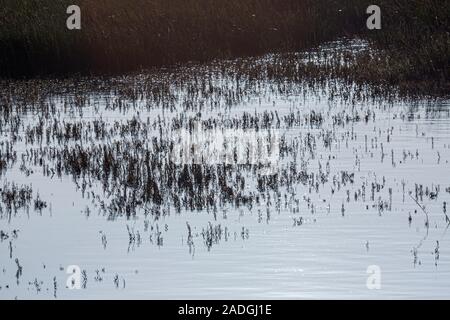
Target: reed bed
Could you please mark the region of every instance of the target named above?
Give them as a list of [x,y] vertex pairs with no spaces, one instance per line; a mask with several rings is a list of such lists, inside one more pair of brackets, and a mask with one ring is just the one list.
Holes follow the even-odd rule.
[[448,3],[436,0],[392,1],[381,0],[377,3],[382,9],[382,30],[368,31],[365,26],[367,5],[372,4],[365,0],[338,1],[324,0],[228,0],[155,0],[151,1],[137,0],[126,1],[114,0],[91,1],[79,0],[74,2],[82,8],[82,31],[68,31],[65,26],[67,16],[66,7],[75,1],[26,0],[22,1],[3,0],[0,9],[2,24],[0,31],[0,76],[21,76],[76,73],[121,73],[154,66],[171,65],[188,61],[205,61],[213,59],[262,54],[268,52],[287,52],[311,47],[323,42],[344,36],[351,37],[357,35],[373,41],[384,51],[381,57],[367,56],[360,61],[353,75],[369,70],[364,77],[370,80],[382,79],[393,82],[436,80],[441,88],[448,79],[450,42],[448,30],[450,9]]

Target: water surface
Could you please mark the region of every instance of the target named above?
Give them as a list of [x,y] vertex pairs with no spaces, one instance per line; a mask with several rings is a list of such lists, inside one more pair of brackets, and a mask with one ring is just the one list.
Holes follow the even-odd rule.
[[[260,73],[254,76],[251,70],[240,70],[242,61],[213,63],[206,66],[190,66],[158,71],[111,80],[73,80],[12,83],[2,88],[2,103],[0,172],[2,193],[0,228],[0,297],[4,299],[47,298],[87,299],[94,298],[182,299],[415,298],[448,298],[450,287],[450,241],[447,218],[450,195],[450,102],[442,99],[403,100],[393,92],[391,96],[377,95],[377,88],[361,87],[334,79],[310,80],[263,76],[259,67],[278,58],[271,55],[245,61]],[[275,133],[282,139],[279,161],[274,171],[264,176],[257,164],[221,164],[211,163],[178,165],[170,164],[168,146],[180,129],[188,131],[195,122],[206,132],[212,127],[247,132]],[[76,264],[84,272],[81,290],[66,289],[66,268]],[[367,287],[368,266],[379,266],[381,273],[381,288],[372,290]],[[24,187],[33,189],[28,197]],[[361,48],[357,42],[351,50]]]

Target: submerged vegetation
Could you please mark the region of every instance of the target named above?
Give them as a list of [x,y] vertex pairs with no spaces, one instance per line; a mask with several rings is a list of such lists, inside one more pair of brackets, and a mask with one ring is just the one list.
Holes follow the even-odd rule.
[[[312,214],[316,208],[310,197],[302,198],[298,193],[299,187],[319,196],[319,203],[330,203],[329,195],[321,195],[325,190],[335,197],[339,194],[346,200],[338,206],[340,214],[345,215],[347,202],[363,202],[366,210],[373,209],[380,214],[392,210],[392,187],[386,188],[386,177],[374,175],[359,181],[355,179],[362,157],[379,157],[383,164],[389,157],[393,168],[405,162],[422,160],[417,150],[403,149],[399,159],[389,147],[395,127],[377,128],[377,114],[384,114],[385,103],[408,101],[414,106],[415,102],[398,91],[391,91],[389,86],[365,85],[352,81],[351,71],[355,62],[353,55],[368,50],[365,41],[354,41],[346,44],[336,43],[307,53],[271,55],[258,59],[243,59],[223,61],[201,66],[189,65],[176,69],[156,70],[147,74],[123,77],[52,80],[0,81],[1,101],[0,133],[10,138],[0,144],[0,175],[4,175],[14,166],[27,177],[41,174],[50,180],[70,177],[84,197],[91,199],[100,213],[112,220],[122,217],[133,218],[143,212],[156,218],[185,211],[206,211],[216,216],[226,208],[256,210],[267,209],[267,220],[271,219],[269,210],[281,211],[283,207],[293,213],[299,213],[299,202],[305,200]],[[192,134],[195,123],[204,131],[215,129],[240,131],[282,132],[280,143],[280,164],[272,175],[261,174],[261,164],[243,163],[176,163],[172,158],[176,133],[181,129]],[[349,149],[352,143],[366,146],[362,156],[355,152],[355,164],[344,170],[332,170],[335,156],[341,148]],[[285,111],[261,107],[261,99],[277,99],[281,97],[294,97]],[[432,195],[434,200],[447,186],[416,186],[414,200],[423,201],[423,194]],[[329,107],[313,109],[301,105],[310,95],[327,97]],[[204,234],[210,244],[218,240],[210,240],[221,234],[221,227],[209,225]],[[236,106],[243,106],[254,99],[259,99],[259,109],[241,110],[236,115],[231,112]],[[415,113],[396,113],[391,120],[412,121]],[[354,132],[355,126],[373,126],[363,138]],[[448,116],[448,111],[429,109],[426,117]],[[41,210],[47,206],[37,197],[34,209]],[[298,216],[293,223],[298,226],[306,221]],[[403,202],[408,191],[402,186]],[[437,158],[440,164],[442,156],[438,153]],[[18,145],[23,152],[17,154]]]
[[[172,254],[175,247],[183,253],[176,260],[208,254],[212,261],[221,258],[214,254],[224,248],[234,248],[228,259],[238,259],[241,245],[252,248],[256,243],[282,251],[277,236],[289,237],[290,242],[325,258],[330,256],[315,240],[301,238],[308,231],[320,236],[333,233],[325,222],[332,218],[340,230],[364,230],[371,222],[382,221],[376,230],[377,236],[361,241],[361,247],[375,251],[380,243],[379,234],[400,233],[402,247],[397,251],[405,264],[425,270],[430,267],[441,269],[448,259],[445,231],[450,222],[447,211],[450,194],[448,179],[441,174],[449,165],[450,145],[448,137],[449,107],[444,97],[421,100],[385,85],[356,81],[351,74],[357,59],[372,50],[365,40],[329,43],[312,51],[215,61],[207,64],[186,64],[180,67],[156,68],[145,73],[124,76],[54,79],[0,80],[0,179],[0,222],[6,222],[0,231],[0,254],[8,259],[2,260],[5,277],[0,280],[0,294],[9,295],[14,292],[56,295],[57,283],[66,283],[64,268],[54,269],[62,260],[42,261],[43,266],[30,266],[18,250],[33,231],[39,234],[54,228],[53,219],[59,219],[63,232],[49,247],[81,241],[100,257],[83,270],[83,289],[95,290],[102,282],[119,290],[126,290],[125,279],[139,274],[134,263],[131,272],[116,269],[101,258],[123,250],[130,256],[147,249],[145,256]],[[234,150],[231,163],[189,162],[179,163],[172,158],[178,131],[193,135],[197,126],[203,133],[217,129],[244,132],[277,133],[279,138],[279,161],[272,171],[264,171],[265,162],[237,162]],[[163,277],[168,264],[160,263],[150,276]],[[69,200],[61,199],[60,184],[66,184]],[[21,224],[23,212],[36,221]],[[64,233],[64,225],[73,230],[71,239]],[[441,130],[433,130],[438,122]]]
[[360,36],[372,41],[383,51],[377,55],[368,54],[360,59],[352,75],[358,77],[361,72],[372,81],[385,81],[396,83],[422,82],[432,80],[433,84],[426,86],[448,89],[450,47],[449,22],[450,3],[438,0],[424,1],[419,0],[377,1],[382,10],[382,30],[366,30],[366,9],[370,2],[365,0],[338,1],[326,0],[211,0],[143,0],[75,1],[82,9],[82,30],[68,31],[65,26],[67,16],[66,9],[73,1],[26,0],[22,1],[3,0],[0,9],[2,24],[0,31],[0,73],[4,76],[12,76],[75,72],[91,73],[120,72],[187,61],[204,61],[210,59],[262,54],[266,52],[294,51],[303,48],[308,48],[335,38]]
[[[23,0],[3,0],[0,9],[0,217],[0,295],[45,294],[64,295],[68,292],[56,290],[66,282],[65,257],[82,264],[82,288],[96,290],[102,281],[121,291],[138,283],[133,277],[156,278],[143,292],[153,288],[159,299],[165,286],[173,290],[175,285],[163,282],[181,273],[183,281],[205,281],[207,296],[220,291],[220,280],[238,290],[230,275],[253,280],[262,275],[284,292],[301,277],[278,268],[310,263],[313,278],[310,287],[323,288],[341,276],[342,266],[354,268],[357,261],[374,262],[376,255],[389,269],[388,255],[394,256],[399,277],[405,274],[405,265],[421,269],[420,290],[436,293],[425,282],[439,281],[439,289],[449,282],[434,269],[448,266],[450,184],[445,174],[450,162],[449,53],[449,3],[440,1],[377,1],[382,10],[382,30],[366,30],[367,1],[299,0],[123,0],[76,1],[82,9],[82,31],[69,31],[65,28],[66,8],[75,1]],[[222,143],[228,161],[188,158],[180,162],[177,156],[207,147],[201,143],[180,147],[179,134],[189,136],[228,131],[236,133],[235,138],[244,151]],[[278,148],[263,138],[256,162],[243,142],[251,132],[266,137],[277,137]],[[276,150],[276,163],[265,162],[262,150]],[[176,284],[175,295],[185,286],[191,296],[198,283]],[[73,246],[90,251],[61,254],[59,249]],[[41,260],[20,256],[35,249],[42,252]],[[146,245],[145,261],[133,254]],[[322,271],[338,259],[335,273]],[[183,260],[208,254],[190,264]]]

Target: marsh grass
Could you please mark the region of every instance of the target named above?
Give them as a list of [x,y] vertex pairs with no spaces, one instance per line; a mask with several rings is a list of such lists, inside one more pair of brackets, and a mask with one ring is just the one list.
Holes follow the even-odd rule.
[[3,20],[0,36],[0,68],[2,74],[15,74],[58,73],[81,71],[91,71],[114,72],[190,60],[202,61],[213,58],[258,54],[270,50],[288,48],[328,38],[336,24],[333,18],[319,24],[320,6],[324,6],[326,1],[321,1],[319,6],[308,0],[301,1],[255,0],[238,1],[174,0],[161,0],[149,1],[135,0],[127,1],[113,0],[92,2],[83,0],[74,2],[82,8],[82,31],[67,31],[66,26],[66,7],[75,1],[23,0],[23,1],[4,0],[0,13]]
[[347,76],[363,82],[387,84],[399,84],[412,92],[448,92],[450,46],[449,21],[450,3],[437,0],[425,1],[420,0],[378,1],[378,5],[382,8],[382,30],[370,31],[366,29],[365,22],[367,17],[365,10],[370,3],[366,0],[337,1],[327,0],[247,0],[243,1],[199,0],[129,0],[75,1],[82,10],[82,31],[68,31],[65,26],[67,16],[66,9],[73,1],[25,0],[21,1],[3,0],[0,9],[1,24],[0,33],[0,76],[7,77],[46,75],[64,75],[68,73],[99,74],[117,74],[154,66],[171,65],[189,61],[203,62],[213,59],[220,59],[263,54],[267,52],[290,52],[313,47],[323,42],[340,37],[362,37],[371,41],[378,50],[358,57],[345,72]]
[[[71,178],[84,197],[92,200],[102,214],[113,220],[124,215],[130,219],[143,211],[155,217],[168,215],[171,210],[176,212],[205,210],[215,215],[228,206],[240,209],[260,207],[268,196],[288,200],[281,194],[286,187],[286,197],[290,197],[296,184],[319,194],[321,185],[336,184],[338,189],[355,183],[355,172],[343,171],[331,174],[327,157],[317,170],[307,170],[307,159],[318,160],[322,146],[330,151],[341,141],[351,139],[345,133],[337,134],[335,130],[356,124],[374,122],[377,108],[354,109],[355,105],[387,104],[398,96],[387,86],[362,86],[352,83],[351,69],[355,61],[349,54],[359,50],[365,55],[364,42],[352,46],[339,45],[336,50],[328,48],[298,54],[271,55],[266,59],[243,59],[218,61],[210,65],[187,65],[176,69],[123,77],[96,78],[56,80],[0,81],[1,96],[0,133],[7,134],[11,141],[0,144],[0,159],[3,175],[15,164],[26,177],[40,172],[49,179]],[[312,133],[301,134],[293,141],[280,137],[280,159],[301,161],[300,169],[281,168],[274,176],[260,175],[260,164],[245,163],[219,164],[177,163],[171,160],[174,141],[172,136],[181,129],[191,132],[193,123],[199,120],[204,131],[219,128],[227,130],[256,130],[264,132],[282,128],[288,130],[311,129]],[[228,110],[257,97],[290,96],[304,96],[305,90],[316,95],[327,90],[330,102],[336,99],[345,102],[346,107],[329,114],[319,110],[300,112],[294,109],[281,115],[277,110],[248,112],[227,117],[208,115],[208,111]],[[384,184],[376,181],[366,186],[371,193],[370,199],[380,214],[391,209],[392,189],[386,201],[376,197],[384,188]],[[221,240],[221,229],[215,224],[204,229],[203,237],[208,247]],[[382,160],[389,155],[384,148],[365,139],[366,150],[379,153]],[[112,121],[102,117],[102,112],[134,113],[132,117]],[[357,202],[364,196],[352,195],[348,189],[342,204],[342,215],[348,211],[347,204],[353,197]],[[34,199],[34,209],[40,211],[47,207],[39,198]],[[25,151],[18,155],[14,152],[20,142],[26,145]],[[35,116],[33,121],[27,124],[25,116],[17,118],[15,114]],[[157,230],[154,236],[156,245],[163,242]],[[151,111],[162,109],[162,114],[148,116]],[[280,204],[277,200],[269,205],[278,210]],[[82,115],[91,112],[99,117],[90,118]],[[391,140],[392,131],[387,130],[386,142]],[[137,243],[138,235],[131,232],[133,241]],[[298,212],[298,203],[292,207],[293,212]],[[396,166],[392,152],[392,165]],[[100,101],[103,107],[96,108]],[[306,222],[298,220],[297,225]]]

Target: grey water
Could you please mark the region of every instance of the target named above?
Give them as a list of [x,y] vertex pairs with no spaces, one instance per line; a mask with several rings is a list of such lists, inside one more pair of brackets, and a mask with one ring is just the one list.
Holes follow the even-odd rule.
[[[3,88],[13,112],[1,122],[0,186],[3,190],[0,215],[0,299],[322,299],[448,298],[450,291],[450,244],[448,204],[450,200],[450,101],[443,99],[406,100],[373,96],[347,83],[331,79],[322,84],[268,79],[254,81],[247,77],[237,77],[232,70],[220,73],[221,67],[193,65],[187,70],[162,70],[161,74],[133,75],[98,89],[79,87],[73,91],[56,91],[30,102]],[[225,178],[228,189],[213,179],[203,187],[195,184],[193,194],[184,187],[169,185],[162,166],[167,160],[167,152],[156,147],[152,141],[167,141],[179,127],[187,128],[191,119],[205,123],[216,120],[218,129],[276,131],[283,139],[280,160],[275,169],[273,185],[260,186],[262,176],[251,168],[231,165]],[[28,205],[8,207],[7,189],[13,185],[32,187],[32,199]],[[162,200],[146,198],[141,190],[150,170]],[[68,289],[68,267],[76,265],[82,272],[80,289]],[[196,193],[211,192],[212,205],[188,205]],[[162,160],[150,169],[145,162],[146,151]],[[6,160],[7,146],[17,154],[16,160]],[[108,146],[112,161],[98,155]],[[172,167],[181,184],[182,168]],[[186,200],[186,205],[175,205],[177,195]],[[83,149],[88,154],[87,163],[80,161]],[[376,269],[377,287],[370,286]],[[101,175],[107,170],[112,171],[106,179]],[[258,118],[252,122],[243,122],[250,117]],[[243,204],[244,195],[252,205]],[[230,189],[230,197],[223,196]]]

